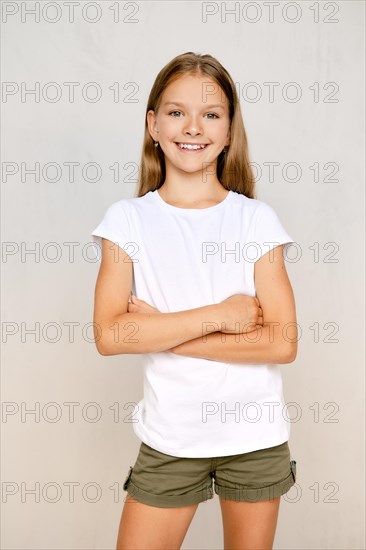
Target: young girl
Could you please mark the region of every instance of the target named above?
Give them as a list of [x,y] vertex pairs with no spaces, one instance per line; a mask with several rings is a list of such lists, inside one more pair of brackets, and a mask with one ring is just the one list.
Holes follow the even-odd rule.
[[91,234],[101,253],[101,265],[96,284],[94,314],[96,347],[102,355],[144,354],[144,396],[134,409],[133,428],[141,443],[134,466],[130,466],[123,487],[127,492],[118,534],[117,549],[179,549],[199,504],[218,494],[222,513],[225,549],[272,548],[281,497],[296,482],[296,460],[290,460],[289,440],[290,426],[282,391],[281,373],[278,363],[293,363],[297,352],[296,312],[293,293],[284,264],[283,250],[292,241],[272,207],[254,197],[254,178],[249,164],[248,145],[235,85],[225,68],[212,56],[188,52],[173,59],[158,74],[148,100],[137,197],[117,201],[108,208],[102,221]]

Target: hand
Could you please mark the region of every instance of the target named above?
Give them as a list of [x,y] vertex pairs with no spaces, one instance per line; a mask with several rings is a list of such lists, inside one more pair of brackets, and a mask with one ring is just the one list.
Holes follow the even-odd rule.
[[221,321],[221,327],[220,332],[227,333],[245,333],[250,332],[263,325],[263,313],[258,298],[245,295],[236,294],[219,303],[219,313]]
[[145,301],[137,298],[134,294],[131,293],[131,302],[128,302],[128,313],[160,313],[160,311],[156,308],[149,304]]
[[[137,298],[136,296],[131,293],[131,302],[128,302],[128,313],[161,313],[158,309],[152,306],[145,301]],[[177,346],[165,351],[169,351],[173,353],[177,353],[179,346]]]
[[[131,313],[160,313],[160,311],[156,308],[147,303],[146,301],[139,299],[134,295],[133,295],[131,291],[131,302],[128,302],[128,312]],[[176,353],[175,349],[179,347],[178,345],[176,348],[172,348],[166,351],[169,351],[173,353]]]

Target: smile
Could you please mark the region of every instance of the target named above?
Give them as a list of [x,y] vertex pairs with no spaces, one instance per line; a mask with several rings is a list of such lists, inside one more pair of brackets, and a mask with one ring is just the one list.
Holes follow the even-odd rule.
[[175,143],[179,150],[183,152],[192,152],[196,153],[202,151],[210,145],[208,144],[191,144],[179,143]]

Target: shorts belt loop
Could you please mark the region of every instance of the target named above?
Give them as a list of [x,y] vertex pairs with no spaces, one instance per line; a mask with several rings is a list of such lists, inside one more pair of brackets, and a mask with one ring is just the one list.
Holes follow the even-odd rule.
[[126,490],[127,490],[127,488],[133,469],[132,465],[131,467],[130,465],[129,471],[125,480],[125,481],[123,485],[123,489]]
[[290,462],[291,471],[293,479],[296,483],[296,460],[292,459]]

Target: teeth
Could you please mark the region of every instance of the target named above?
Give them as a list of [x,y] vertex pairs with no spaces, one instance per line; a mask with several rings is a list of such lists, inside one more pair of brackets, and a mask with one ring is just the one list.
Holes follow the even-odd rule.
[[205,145],[189,145],[180,143],[177,145],[181,148],[186,149],[190,149],[194,150],[204,148],[207,146]]

